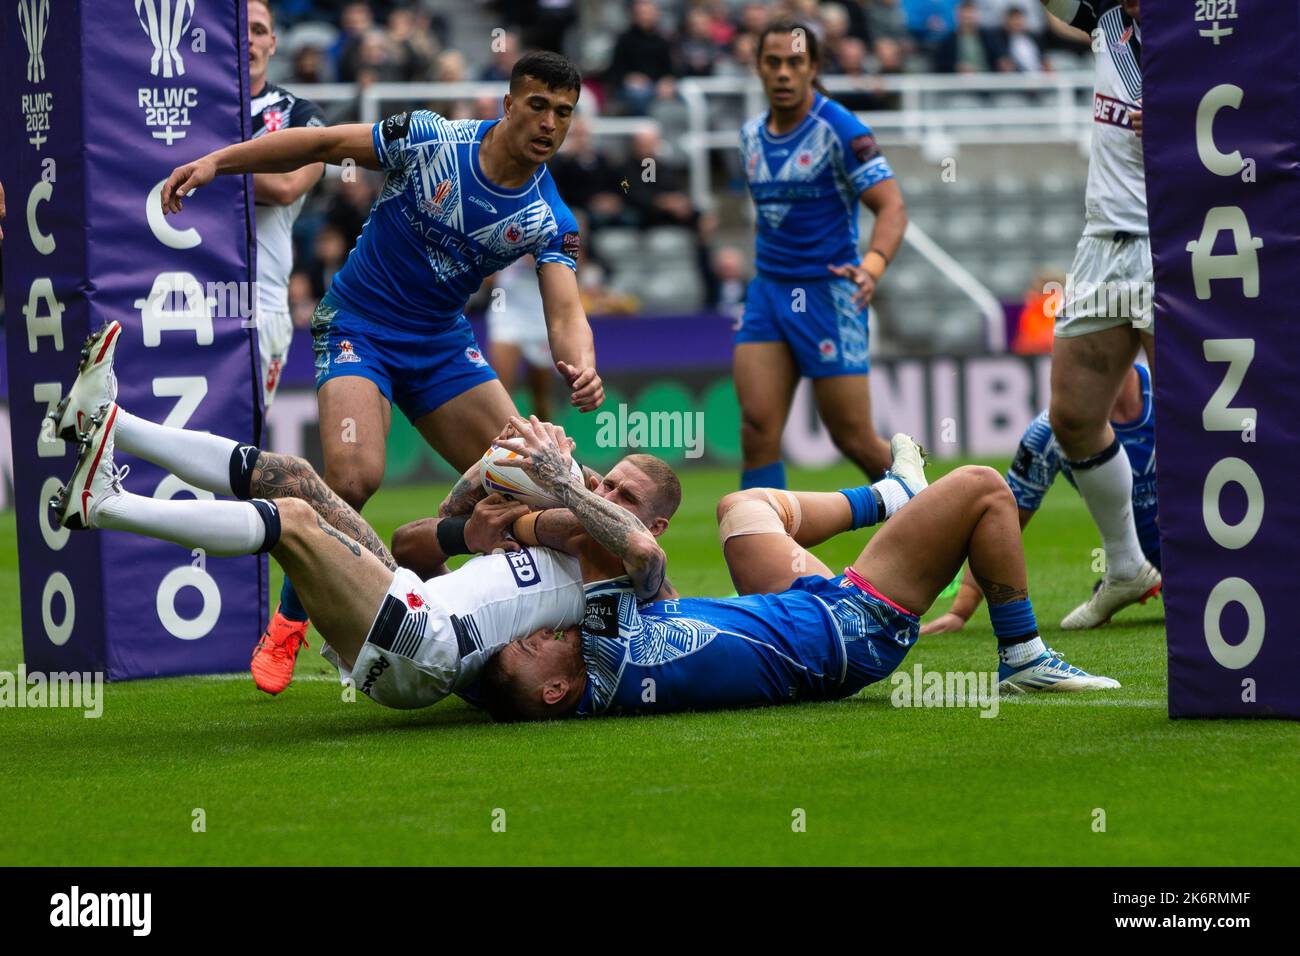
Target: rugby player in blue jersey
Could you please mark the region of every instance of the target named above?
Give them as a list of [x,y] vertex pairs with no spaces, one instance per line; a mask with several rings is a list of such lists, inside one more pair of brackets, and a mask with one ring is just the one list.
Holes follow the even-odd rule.
[[[816,78],[820,61],[817,34],[795,20],[778,20],[766,27],[758,39],[757,68],[770,107],[767,112],[743,125],[740,155],[757,216],[756,270],[735,337],[734,380],[742,415],[743,487],[785,487],[781,440],[795,388],[803,377],[811,378],[817,409],[837,448],[874,480],[890,466],[890,447],[874,430],[869,386],[868,307],[878,282],[900,245],[908,221],[901,191],[869,128],[819,90]],[[875,219],[865,257],[859,258],[859,204],[871,210]]]
[[[1112,429],[1125,450],[1132,473],[1131,510],[1142,552],[1154,568],[1161,569],[1157,506],[1155,458],[1155,417],[1150,372],[1145,366],[1135,365],[1125,380],[1110,415]],[[1023,530],[1041,506],[1044,497],[1059,473],[1077,490],[1073,474],[1051,428],[1048,411],[1042,411],[1026,429],[1006,477],[1018,505],[1020,525]],[[968,568],[949,612],[921,627],[924,634],[960,631],[981,603],[982,594]],[[1161,586],[1157,583],[1139,600],[1143,603],[1158,592]]]
[[[499,442],[524,456],[527,472],[572,511],[582,530],[562,547],[579,558],[587,604],[581,625],[532,634],[503,648],[483,669],[478,699],[499,719],[528,719],[701,710],[844,698],[891,674],[918,637],[919,619],[968,557],[987,598],[999,649],[1002,691],[1076,691],[1119,687],[1116,681],[1074,668],[1042,643],[1030,604],[1014,496],[996,470],[966,465],[926,488],[918,453],[911,468],[896,454],[892,473],[916,497],[903,507],[893,509],[869,486],[829,494],[753,489],[727,495],[717,507],[724,554],[739,596],[725,599],[683,598],[665,587],[667,561],[655,535],[631,512],[587,490],[571,473],[570,442],[556,425],[514,420],[521,437]],[[842,576],[838,576],[806,549],[840,533],[874,524],[888,514],[889,520]]]
[[[563,144],[580,91],[580,75],[562,55],[543,52],[524,55],[513,68],[502,119],[450,121],[428,110],[397,114],[380,123],[293,129],[221,149],[174,170],[161,191],[163,210],[175,214],[192,191],[222,174],[285,172],[319,162],[356,165],[388,172],[383,189],[356,244],[315,313],[312,322],[325,481],[358,512],[382,481],[392,404],[396,404],[432,447],[459,472],[464,472],[498,434],[515,408],[479,348],[462,309],[484,279],[526,254],[534,255],[551,350],[570,388],[572,404],[586,412],[599,406],[605,394],[596,370],[592,334],[581,302],[575,271],[579,239],[577,222],[558,194],[545,164]],[[257,650],[267,657],[257,686],[276,694],[290,682],[296,653],[306,636],[307,616],[287,577],[280,605]]]

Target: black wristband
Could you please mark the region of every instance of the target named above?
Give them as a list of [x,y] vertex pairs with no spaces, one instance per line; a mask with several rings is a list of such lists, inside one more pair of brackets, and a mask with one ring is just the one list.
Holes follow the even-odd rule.
[[472,553],[466,544],[465,535],[465,529],[469,516],[451,516],[439,519],[436,528],[436,534],[439,545],[443,553],[447,557]]

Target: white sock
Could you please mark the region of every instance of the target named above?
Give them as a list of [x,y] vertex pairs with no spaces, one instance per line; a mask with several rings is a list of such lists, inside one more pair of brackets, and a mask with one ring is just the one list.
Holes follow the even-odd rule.
[[183,499],[157,499],[133,494],[124,491],[104,499],[94,513],[95,527],[131,532],[204,550],[211,556],[225,556],[257,553],[266,541],[267,524],[254,502]]
[[1136,576],[1145,560],[1137,534],[1132,509],[1132,474],[1130,460],[1121,444],[1118,452],[1102,464],[1086,469],[1070,468],[1077,486],[1101,535],[1106,557],[1106,578],[1123,580]]
[[238,444],[233,440],[209,433],[168,427],[133,416],[119,406],[115,430],[115,448],[159,465],[191,485],[216,494],[233,495],[230,483],[230,459]]
[[885,506],[885,514],[883,520],[891,516],[908,503],[910,499],[902,483],[893,478],[886,478],[872,483],[871,487],[880,493]]
[[1001,661],[1011,666],[1018,666],[1028,663],[1046,653],[1046,647],[1040,637],[1035,637],[1029,641],[999,648],[999,656]]

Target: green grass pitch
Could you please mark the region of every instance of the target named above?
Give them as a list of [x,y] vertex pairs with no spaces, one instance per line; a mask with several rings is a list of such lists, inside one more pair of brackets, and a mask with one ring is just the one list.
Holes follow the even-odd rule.
[[[275,700],[256,691],[247,675],[141,681],[108,686],[102,719],[67,710],[0,710],[0,865],[267,864],[776,864],[1295,865],[1298,726],[1282,721],[1169,721],[1166,712],[1165,648],[1160,604],[1133,609],[1099,632],[1066,636],[1055,625],[1090,588],[1095,532],[1078,497],[1059,483],[1027,533],[1031,591],[1045,638],[1075,662],[1123,681],[1114,693],[1004,700],[996,719],[981,719],[975,709],[895,709],[887,682],[845,701],[733,712],[500,727],[454,698],[424,712],[388,712],[364,698],[347,704],[315,650],[302,653],[296,684]],[[731,470],[685,472],[686,500],[665,541],[674,583],[685,594],[725,594],[731,590],[715,537],[713,504],[736,480]],[[992,670],[996,660],[988,618],[982,610],[964,633],[923,638],[904,664],[943,670]],[[14,671],[21,659],[13,515],[0,515],[0,669]],[[401,521],[430,512],[445,488],[386,489],[365,510],[385,538]],[[832,489],[857,481],[849,468],[790,475],[793,487]],[[833,569],[850,562],[867,538],[859,533],[817,549]],[[193,810],[204,810],[206,832],[192,832]]]

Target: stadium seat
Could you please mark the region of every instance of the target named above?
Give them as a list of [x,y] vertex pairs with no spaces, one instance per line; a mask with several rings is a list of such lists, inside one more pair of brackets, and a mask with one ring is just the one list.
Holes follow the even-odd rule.
[[690,230],[680,227],[664,226],[646,230],[644,242],[644,255],[652,259],[659,265],[672,262],[693,262],[695,257],[695,239]]
[[641,255],[641,237],[637,230],[629,228],[607,227],[593,231],[592,240],[593,249],[598,257],[611,265],[636,259]]

